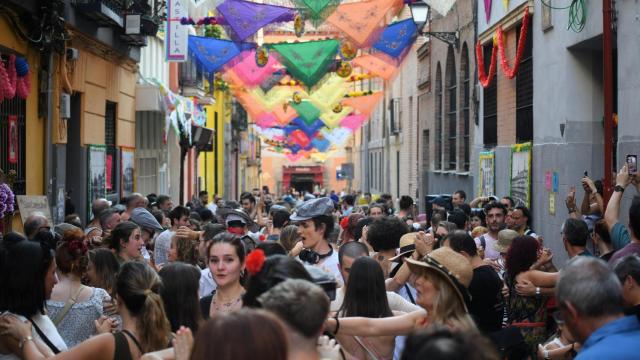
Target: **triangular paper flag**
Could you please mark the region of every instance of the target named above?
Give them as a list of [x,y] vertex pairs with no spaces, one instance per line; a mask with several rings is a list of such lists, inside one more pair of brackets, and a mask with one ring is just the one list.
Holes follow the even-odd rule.
[[381,77],[386,80],[390,80],[396,73],[397,67],[385,61],[380,58],[373,55],[365,55],[357,57],[353,61],[353,65],[363,68],[377,76]]
[[255,44],[238,43],[231,41],[206,37],[202,37],[190,35],[188,41],[189,52],[194,56],[197,61],[208,73],[212,73],[216,71],[236,57],[241,54],[241,52],[255,47]]
[[296,152],[298,153],[286,153],[285,155],[290,162],[295,162],[299,160],[303,155],[303,154]]
[[323,152],[327,151],[331,145],[329,141],[323,138],[322,139],[317,137],[313,139],[312,139],[311,143],[318,151]]
[[339,147],[343,147],[351,135],[352,134],[348,129],[340,127],[334,128],[336,129],[331,130],[324,128],[321,131],[322,135],[328,140],[335,145]]
[[301,130],[311,138],[317,133],[317,131],[324,127],[324,123],[320,120],[318,119],[313,122],[314,123],[308,124],[303,120],[299,118],[293,120],[291,124],[298,127]]
[[255,33],[265,25],[276,22],[286,22],[294,20],[295,15],[295,11],[289,8],[278,6],[257,3],[240,0],[228,0],[218,6],[217,9],[223,17],[225,22],[232,31],[228,31],[229,35],[236,41],[243,41]]
[[417,36],[417,28],[414,20],[412,18],[397,22],[387,26],[378,40],[373,46],[376,49],[392,58],[398,64],[400,63],[411,47]]
[[340,0],[293,0],[297,7],[302,8],[306,18],[310,20],[313,24],[315,28],[322,23],[335,9],[340,3]]
[[317,119],[320,114],[320,111],[308,101],[303,101],[299,104],[291,103],[291,106],[293,106],[297,112],[300,118],[308,124],[312,123]]
[[337,103],[343,98],[347,91],[347,84],[343,79],[336,75],[332,75],[325,81],[322,84],[319,88],[310,94],[309,98],[312,103],[323,112],[332,110]]
[[284,126],[291,122],[295,118],[298,116],[296,111],[293,107],[288,104],[274,107],[272,111],[276,117],[277,121],[280,126]]
[[262,67],[258,66],[255,59],[255,50],[246,52],[242,57],[242,60],[232,67],[228,72],[232,71],[236,75],[238,79],[242,80],[242,86],[251,86],[251,87],[260,85],[266,78],[272,75],[278,65],[279,65],[275,57],[269,57],[267,64]]
[[454,4],[455,4],[456,0],[424,0],[429,6],[444,17],[450,11]]
[[276,119],[274,115],[270,113],[263,113],[256,118],[256,125],[263,128],[268,128],[272,127],[276,125]]
[[346,117],[340,122],[340,126],[348,129],[354,132],[367,120],[366,116],[362,115],[351,115]]
[[342,111],[336,113],[332,111],[328,111],[321,114],[320,118],[325,124],[329,128],[334,128],[339,126],[340,122],[343,118],[347,116],[351,113],[352,109],[348,107],[343,107]]
[[333,63],[338,50],[339,44],[338,40],[322,40],[320,41],[313,41],[298,43],[283,43],[270,45],[272,48],[280,54],[282,64],[286,67],[290,74],[305,84],[309,88],[316,84],[326,73],[330,64]]
[[366,116],[370,116],[381,99],[383,94],[382,92],[376,92],[372,94],[364,96],[352,97],[343,99],[342,102],[343,106],[348,106],[352,108],[357,112]]
[[345,3],[341,4],[327,20],[329,22],[339,29],[360,48],[370,45],[377,37],[382,29],[387,12],[392,8],[395,0],[375,0],[371,1]]

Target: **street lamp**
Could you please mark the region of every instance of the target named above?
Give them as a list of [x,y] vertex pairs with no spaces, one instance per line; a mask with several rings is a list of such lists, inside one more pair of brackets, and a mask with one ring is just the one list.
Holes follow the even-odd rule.
[[428,4],[420,0],[413,2],[409,4],[413,19],[418,28],[421,35],[432,36],[448,44],[452,45],[456,48],[460,47],[459,46],[459,31],[451,32],[438,32],[422,31],[423,28],[428,19],[430,8]]

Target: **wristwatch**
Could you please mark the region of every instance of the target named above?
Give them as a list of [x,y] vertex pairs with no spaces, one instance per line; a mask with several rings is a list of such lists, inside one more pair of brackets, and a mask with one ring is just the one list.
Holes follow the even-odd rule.
[[33,337],[31,336],[27,336],[27,337],[21,340],[20,340],[19,344],[19,348],[22,349],[25,343],[29,341],[34,341]]
[[619,185],[615,185],[614,188],[613,188],[615,192],[624,192],[625,188]]

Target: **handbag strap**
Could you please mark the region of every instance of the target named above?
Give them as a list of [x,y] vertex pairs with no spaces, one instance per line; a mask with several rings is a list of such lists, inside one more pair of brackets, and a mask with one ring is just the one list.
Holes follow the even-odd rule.
[[77,303],[77,299],[84,287],[85,286],[81,285],[80,286],[74,296],[71,296],[66,302],[64,307],[56,316],[53,320],[54,325],[57,327],[59,324],[65,317],[68,313],[72,306],[76,303]]
[[364,349],[372,360],[379,360],[379,358],[376,353],[366,346],[363,340],[358,336],[354,336],[354,338],[359,345]]
[[37,325],[36,322],[29,318],[29,320],[33,326],[38,335],[52,351],[54,354],[58,354],[61,352],[48,338]]

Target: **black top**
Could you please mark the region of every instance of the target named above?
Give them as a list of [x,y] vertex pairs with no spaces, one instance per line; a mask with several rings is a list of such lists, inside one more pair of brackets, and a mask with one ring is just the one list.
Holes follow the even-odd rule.
[[473,277],[468,289],[471,296],[471,303],[469,310],[480,330],[485,333],[501,330],[504,311],[504,303],[501,290],[502,290],[503,284],[501,280],[493,268],[487,264],[474,269],[473,273]]
[[123,332],[117,332],[113,334],[115,341],[114,360],[132,360],[132,356],[126,336]]
[[209,319],[210,315],[209,313],[212,300],[213,297],[216,292],[215,289],[211,294],[204,297],[200,299],[200,304],[202,315],[205,320]]

